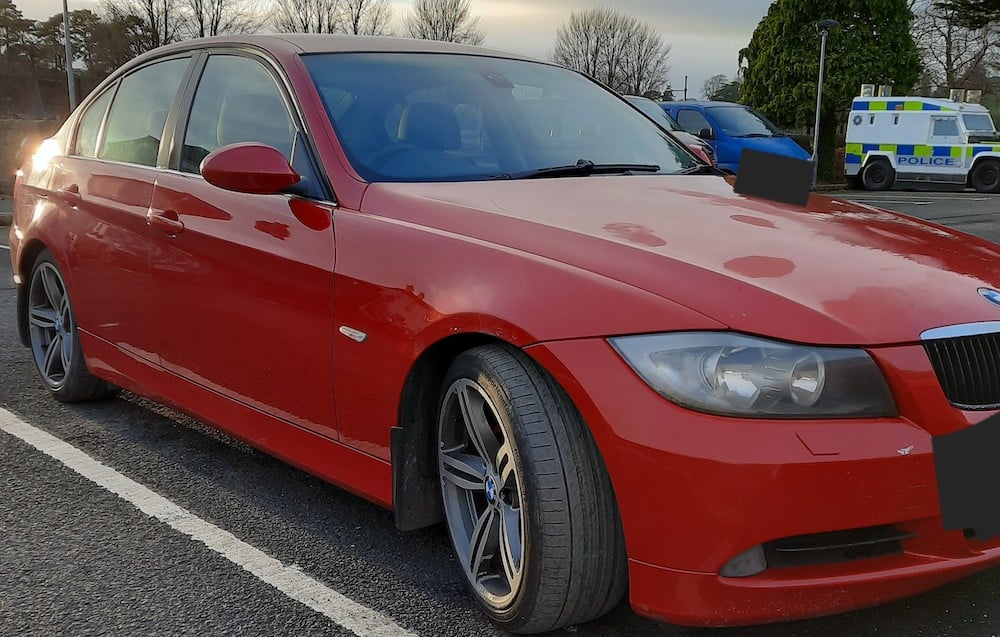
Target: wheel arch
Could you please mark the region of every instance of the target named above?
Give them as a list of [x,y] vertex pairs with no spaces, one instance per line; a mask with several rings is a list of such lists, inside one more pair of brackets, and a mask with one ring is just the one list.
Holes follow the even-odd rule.
[[27,297],[31,274],[35,263],[43,251],[48,250],[48,246],[41,239],[33,238],[24,243],[20,248],[16,265],[16,273],[20,278],[21,283],[17,287],[17,327],[19,340],[23,346],[30,347],[30,342],[28,332],[28,301]]
[[[390,444],[392,475],[392,504],[395,524],[400,530],[411,531],[434,525],[444,520],[438,475],[435,444],[437,419],[442,385],[451,363],[461,354],[473,348],[488,345],[501,345],[524,352],[519,347],[492,335],[481,333],[466,333],[448,336],[432,344],[417,357],[406,376],[400,395],[397,425],[391,429]],[[564,392],[569,403],[573,401],[554,373],[535,357],[524,353],[543,373],[548,375],[553,385]]]
[[967,184],[971,179],[973,171],[982,163],[989,160],[1000,161],[1000,152],[981,152],[974,155],[967,174]]
[[391,429],[390,444],[392,474],[393,512],[396,526],[403,531],[415,530],[436,524],[443,520],[443,514],[440,489],[438,484],[434,440],[439,394],[450,363],[463,352],[478,346],[493,344],[510,344],[498,338],[482,333],[465,333],[448,336],[432,344],[419,355],[408,371],[400,395],[397,425]]
[[880,159],[884,159],[888,161],[893,170],[899,170],[896,161],[895,154],[885,151],[870,151],[865,154],[862,165],[862,170],[875,160]]

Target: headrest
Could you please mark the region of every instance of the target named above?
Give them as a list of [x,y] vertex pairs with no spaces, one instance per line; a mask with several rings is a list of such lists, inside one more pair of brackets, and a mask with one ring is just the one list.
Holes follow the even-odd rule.
[[217,127],[217,141],[220,146],[241,142],[253,141],[272,146],[288,155],[291,151],[292,133],[289,115],[282,100],[275,94],[240,93],[226,95],[221,107]]
[[422,148],[434,150],[451,150],[459,148],[461,144],[461,137],[458,119],[452,106],[446,104],[418,102],[407,106],[401,117],[398,132],[399,140]]

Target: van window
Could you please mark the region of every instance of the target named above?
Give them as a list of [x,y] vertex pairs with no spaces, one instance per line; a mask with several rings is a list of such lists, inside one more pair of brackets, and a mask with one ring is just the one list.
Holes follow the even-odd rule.
[[939,137],[953,137],[959,135],[959,131],[957,119],[956,117],[945,117],[941,118],[933,118],[932,136]]

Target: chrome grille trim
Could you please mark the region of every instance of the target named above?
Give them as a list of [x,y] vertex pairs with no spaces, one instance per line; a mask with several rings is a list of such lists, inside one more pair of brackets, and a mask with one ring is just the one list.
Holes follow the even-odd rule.
[[924,341],[974,336],[993,333],[1000,333],[1000,321],[987,321],[945,326],[926,330],[921,333],[920,338]]

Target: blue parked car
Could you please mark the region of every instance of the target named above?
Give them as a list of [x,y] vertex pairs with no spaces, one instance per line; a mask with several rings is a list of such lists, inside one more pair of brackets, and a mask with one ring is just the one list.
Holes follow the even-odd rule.
[[757,111],[741,104],[717,101],[681,101],[660,103],[661,107],[677,121],[683,129],[708,141],[715,151],[717,167],[736,174],[743,149],[747,148],[779,155],[808,160],[811,155]]

